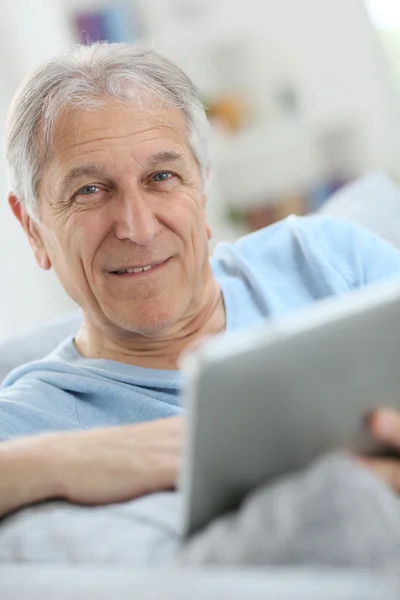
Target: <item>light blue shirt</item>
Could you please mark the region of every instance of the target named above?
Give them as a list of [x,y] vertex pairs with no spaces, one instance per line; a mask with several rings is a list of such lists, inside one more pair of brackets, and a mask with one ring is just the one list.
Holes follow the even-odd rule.
[[[385,241],[351,222],[317,217],[293,217],[244,237],[235,243],[220,243],[211,261],[213,272],[221,287],[225,303],[227,324],[226,334],[261,324],[267,319],[286,315],[309,305],[317,300],[331,296],[340,296],[365,285],[400,275],[400,251]],[[4,379],[0,394],[0,440],[54,430],[75,430],[101,426],[133,423],[176,415],[182,412],[179,395],[181,376],[179,371],[148,369],[103,359],[86,359],[79,355],[70,337],[49,356],[16,369]]]

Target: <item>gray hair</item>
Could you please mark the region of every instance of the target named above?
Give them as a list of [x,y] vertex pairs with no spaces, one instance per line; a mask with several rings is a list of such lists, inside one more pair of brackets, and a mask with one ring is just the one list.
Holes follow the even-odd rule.
[[200,168],[204,185],[210,164],[209,151],[209,126],[199,91],[191,81],[176,65],[152,50],[146,50],[126,44],[110,44],[102,42],[86,46],[77,46],[71,53],[51,59],[39,67],[24,81],[13,99],[8,116],[5,140],[5,152],[10,189],[18,198],[32,218],[39,220],[39,209],[36,191],[51,156],[55,125],[58,117],[65,108],[88,110],[104,106],[108,100],[115,99],[125,102],[134,101],[144,106],[155,101],[169,107],[181,109],[186,121],[188,143]]

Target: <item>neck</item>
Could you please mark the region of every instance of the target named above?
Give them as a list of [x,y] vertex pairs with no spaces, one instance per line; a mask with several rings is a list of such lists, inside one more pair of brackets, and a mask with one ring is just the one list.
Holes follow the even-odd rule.
[[78,351],[87,358],[103,358],[137,366],[148,368],[173,370],[179,368],[179,361],[182,354],[190,351],[201,344],[204,339],[218,334],[224,331],[226,326],[226,319],[224,303],[219,285],[215,282],[212,292],[207,302],[194,314],[181,320],[168,332],[156,337],[148,337],[137,334],[122,339],[106,333],[87,319],[75,338],[75,344]]

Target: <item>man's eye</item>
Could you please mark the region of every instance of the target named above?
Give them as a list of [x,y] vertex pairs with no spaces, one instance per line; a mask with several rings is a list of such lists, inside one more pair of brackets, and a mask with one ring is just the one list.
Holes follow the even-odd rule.
[[156,182],[161,182],[166,181],[174,177],[174,174],[171,172],[164,171],[155,174],[152,176],[152,180]]
[[88,185],[79,189],[76,193],[76,195],[91,195],[96,193],[101,190],[100,189],[98,186],[94,185]]

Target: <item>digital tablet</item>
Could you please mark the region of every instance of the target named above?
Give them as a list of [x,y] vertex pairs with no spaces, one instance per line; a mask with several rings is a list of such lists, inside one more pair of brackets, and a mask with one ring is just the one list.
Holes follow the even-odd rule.
[[275,478],[301,469],[320,454],[336,449],[364,452],[377,450],[364,424],[366,414],[381,404],[400,408],[400,279],[390,283],[375,285],[340,298],[324,300],[292,316],[268,322],[257,331],[227,335],[208,343],[184,360],[183,404],[189,410],[184,463],[181,476],[183,495],[183,531],[186,536],[206,525],[212,518],[238,506],[249,491]]

